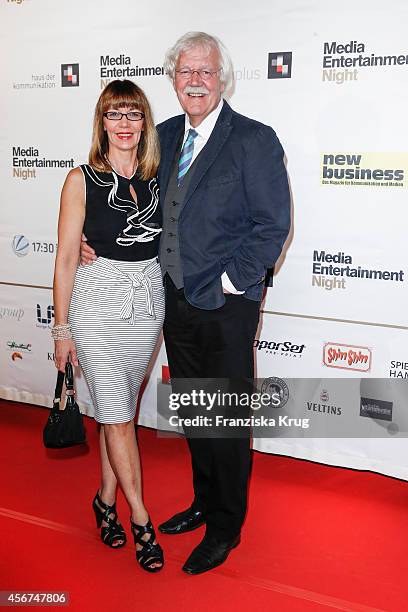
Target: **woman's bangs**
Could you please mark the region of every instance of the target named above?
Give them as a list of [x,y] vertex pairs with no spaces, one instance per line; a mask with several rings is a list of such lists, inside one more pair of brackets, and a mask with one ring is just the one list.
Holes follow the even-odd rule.
[[124,107],[137,110],[142,110],[140,102],[140,99],[139,99],[133,95],[119,94],[121,95],[115,95],[109,96],[109,99],[105,101],[105,105],[104,112],[110,108],[117,110],[118,109]]

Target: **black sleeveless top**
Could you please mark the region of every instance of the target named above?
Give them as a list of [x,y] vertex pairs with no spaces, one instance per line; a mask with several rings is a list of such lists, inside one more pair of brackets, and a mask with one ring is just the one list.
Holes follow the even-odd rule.
[[[114,171],[106,173],[96,171],[89,165],[85,164],[80,166],[85,178],[86,190],[86,210],[83,231],[87,239],[88,244],[95,250],[97,256],[105,257],[109,259],[127,261],[139,261],[153,258],[158,255],[159,240],[162,225],[159,203],[159,190],[156,178],[144,181],[136,173],[130,178],[123,177]],[[132,185],[137,196],[137,202],[135,202],[130,192],[129,185]]]

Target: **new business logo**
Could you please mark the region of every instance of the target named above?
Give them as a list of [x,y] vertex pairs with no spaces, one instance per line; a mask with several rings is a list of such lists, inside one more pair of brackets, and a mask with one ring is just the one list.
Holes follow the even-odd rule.
[[408,170],[408,156],[406,152],[396,153],[388,152],[347,152],[324,152],[321,156],[321,185],[331,185],[350,187],[362,186],[394,188],[400,188],[407,187],[406,177]]
[[328,342],[324,344],[323,351],[323,364],[328,367],[356,371],[367,372],[371,369],[372,355],[370,348]]
[[79,63],[73,64],[61,64],[61,87],[74,87],[79,86]]
[[291,78],[292,64],[292,52],[272,52],[268,54],[268,79]]

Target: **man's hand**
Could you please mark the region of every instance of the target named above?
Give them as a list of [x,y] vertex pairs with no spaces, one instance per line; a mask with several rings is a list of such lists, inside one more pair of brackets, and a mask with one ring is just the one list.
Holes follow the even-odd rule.
[[87,240],[86,235],[82,234],[81,242],[80,255],[80,259],[81,265],[85,265],[92,264],[97,258],[95,251],[87,244]]

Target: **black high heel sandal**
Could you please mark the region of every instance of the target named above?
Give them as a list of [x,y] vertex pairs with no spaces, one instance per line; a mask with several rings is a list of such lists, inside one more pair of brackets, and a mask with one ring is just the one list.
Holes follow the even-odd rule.
[[[162,547],[157,543],[153,543],[156,537],[155,531],[150,520],[143,526],[135,524],[130,517],[131,528],[134,539],[135,545],[139,545],[143,548],[139,550],[136,549],[136,559],[143,569],[149,572],[154,573],[160,571],[164,566],[164,557]],[[147,534],[151,537],[146,541],[142,537]],[[156,563],[161,563],[160,567],[151,567]]]
[[[97,528],[100,528],[103,520],[107,525],[101,527],[101,539],[103,543],[115,549],[123,547],[126,542],[126,535],[122,525],[118,521],[118,517],[116,509],[116,502],[111,507],[103,502],[98,492],[97,491],[92,505],[95,515]],[[122,539],[122,543],[118,541]]]

